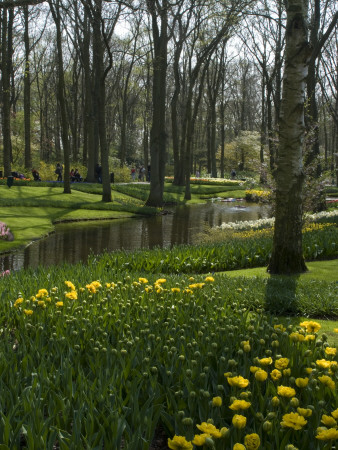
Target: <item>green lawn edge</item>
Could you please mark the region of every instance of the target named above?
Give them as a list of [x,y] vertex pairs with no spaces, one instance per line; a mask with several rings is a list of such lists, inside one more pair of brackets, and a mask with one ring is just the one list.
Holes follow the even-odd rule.
[[[304,273],[297,275],[297,277],[302,278],[308,278],[327,281],[338,281],[338,258],[333,260],[328,260],[308,262],[306,264],[308,271]],[[268,278],[272,276],[267,272],[267,267],[256,267],[258,268],[253,268],[237,270],[221,272],[230,277],[259,277]]]
[[0,240],[0,255],[8,252],[18,250],[28,245],[32,242],[40,239],[54,232],[55,227],[58,223],[69,222],[76,224],[79,222],[97,221],[135,218],[139,215],[130,212],[78,209],[74,209],[47,207],[2,207],[1,210],[0,220],[6,223],[14,234],[14,241],[8,241]]
[[[338,281],[338,259],[333,260],[329,260],[310,262],[306,263],[308,271],[299,275],[299,278],[304,279],[308,279],[321,280],[329,282]],[[235,278],[246,277],[253,278],[251,277],[268,278],[272,276],[267,271],[265,266],[257,268],[238,270],[222,272],[227,276]],[[333,332],[333,329],[338,328],[338,321],[326,319],[314,319],[321,325],[320,336],[324,333],[328,336],[328,340],[333,346],[338,347],[338,334]],[[295,323],[299,323],[309,319],[306,317],[294,317]],[[291,319],[280,317],[282,323],[288,323]]]

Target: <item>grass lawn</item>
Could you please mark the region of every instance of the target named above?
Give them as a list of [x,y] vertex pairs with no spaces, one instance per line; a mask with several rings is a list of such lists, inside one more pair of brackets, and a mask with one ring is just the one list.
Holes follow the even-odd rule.
[[[307,262],[306,264],[309,270],[305,273],[299,275],[299,278],[303,278],[305,279],[309,278],[318,280],[333,281],[338,281],[338,259],[333,260],[323,261]],[[234,277],[244,276],[247,277],[260,277],[269,278],[270,274],[266,271],[266,267],[261,267],[249,269],[228,271],[224,272],[227,276]]]
[[[185,193],[185,186],[175,186],[170,183],[164,183],[164,203],[191,204],[201,204],[212,198],[218,197],[225,198],[245,198],[245,189],[241,186],[223,186],[203,185],[191,184],[190,188],[191,194],[191,200],[188,201],[184,199]],[[141,184],[133,183],[135,184],[114,185],[114,191],[127,194],[134,198],[140,199],[145,201],[147,199],[149,191],[149,184]]]
[[[335,280],[338,284],[338,259],[335,260],[307,262],[308,272],[301,274],[297,277],[298,279],[309,280],[311,279],[331,282]],[[320,323],[322,327],[319,334],[327,334],[329,343],[334,346],[338,347],[338,334],[333,332],[334,328],[338,328],[338,321],[319,319],[315,320]],[[224,272],[228,277],[248,277],[250,278],[255,277],[268,278],[272,276],[266,271],[266,267],[261,267],[259,268],[241,270],[237,270]],[[304,317],[294,319],[296,324],[303,320],[309,320]],[[289,322],[289,318],[284,320]]]
[[142,213],[147,214],[157,212],[154,208],[143,208],[142,203],[122,193],[112,191],[112,203],[103,203],[99,194],[76,190],[72,190],[72,194],[63,194],[63,187],[23,186],[14,186],[10,189],[2,184],[0,188],[0,201],[1,211],[0,220],[8,225],[14,236],[14,241],[9,242],[0,239],[0,253],[9,251],[26,245],[33,241],[53,232],[55,223],[66,221],[71,221],[113,219],[129,218]]
[[40,238],[54,231],[54,224],[66,221],[73,221],[105,219],[118,219],[132,217],[134,214],[121,211],[106,211],[96,210],[76,209],[72,210],[64,208],[42,207],[1,207],[1,221],[6,223],[14,234],[14,241],[8,241],[0,240],[0,253],[9,251],[26,245],[32,241]]

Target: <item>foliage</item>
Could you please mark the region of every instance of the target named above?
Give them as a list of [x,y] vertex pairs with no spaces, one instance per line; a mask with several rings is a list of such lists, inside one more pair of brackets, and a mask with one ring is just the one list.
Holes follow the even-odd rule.
[[[259,172],[259,163],[260,141],[260,133],[256,131],[248,131],[242,130],[236,138],[231,142],[225,144],[225,164],[229,171],[233,168],[237,169],[237,168],[244,160],[244,165],[243,169]],[[218,160],[220,160],[220,149],[217,153]]]
[[109,157],[109,171],[110,173],[114,173],[114,182],[117,183],[127,183],[131,181],[131,174],[130,170],[131,170],[127,165],[123,164],[121,168],[121,164],[120,159],[112,157]]
[[[110,254],[103,255],[98,264],[103,264],[108,270],[117,271],[121,270],[131,272],[135,271],[153,273],[197,273],[216,272],[244,268],[264,266],[268,263],[272,246],[272,229],[231,233],[226,236],[223,232],[221,241],[195,246],[177,246],[170,249],[156,249],[144,251],[137,250],[132,252],[121,251]],[[338,231],[337,227],[327,224],[323,226],[319,224],[305,230],[303,238],[304,257],[308,260],[312,260],[336,258],[338,254]]]
[[[148,448],[158,424],[163,424],[169,436],[184,435],[190,442],[198,431],[196,426],[208,421],[219,429],[226,427],[221,437],[212,436],[216,446],[231,448],[249,434],[258,433],[263,448],[285,449],[283,442],[292,442],[299,448],[305,450],[315,439],[324,416],[334,415],[338,407],[337,391],[332,387],[337,380],[337,357],[323,335],[320,340],[312,330],[317,331],[319,326],[311,321],[300,326],[297,320],[281,321],[263,313],[269,299],[268,293],[290,293],[290,306],[295,310],[312,295],[307,283],[296,285],[287,279],[270,286],[269,281],[237,279],[220,276],[191,277],[174,275],[167,278],[137,274],[129,276],[122,272],[112,272],[94,260],[87,266],[80,264],[30,270],[10,274],[11,284],[0,279],[1,301],[0,305],[1,329],[0,352],[2,420],[0,424],[0,442],[12,448],[24,445],[32,448],[37,442],[40,448],[51,448],[57,443],[62,448],[121,448],[122,439],[124,449]],[[323,301],[312,301],[313,308],[322,306],[332,313],[338,313],[334,283],[315,283],[315,296]],[[307,422],[296,434],[281,425],[285,414],[315,405]],[[247,410],[232,411],[235,398],[250,403]],[[233,418],[236,413],[245,416],[244,428],[236,428]],[[248,388],[236,386],[236,375],[248,380]],[[254,375],[258,367],[267,374]],[[294,391],[292,401],[284,395]],[[318,448],[325,448],[318,439]]]

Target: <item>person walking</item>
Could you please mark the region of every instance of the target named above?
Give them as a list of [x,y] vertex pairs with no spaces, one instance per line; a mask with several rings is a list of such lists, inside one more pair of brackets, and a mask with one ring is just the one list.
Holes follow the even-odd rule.
[[57,181],[61,181],[63,180],[62,176],[63,166],[59,163],[57,163],[55,171],[55,174],[59,175],[58,176]]

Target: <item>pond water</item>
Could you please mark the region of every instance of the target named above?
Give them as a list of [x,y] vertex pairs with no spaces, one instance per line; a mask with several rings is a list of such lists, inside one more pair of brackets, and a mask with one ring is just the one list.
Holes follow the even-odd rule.
[[85,262],[90,254],[99,254],[106,250],[111,251],[122,249],[129,250],[158,247],[162,248],[180,244],[190,244],[197,243],[199,236],[207,226],[211,227],[218,226],[225,222],[233,222],[247,220],[254,220],[269,217],[269,207],[243,202],[232,203],[215,201],[200,205],[181,206],[174,208],[167,214],[154,217],[80,223],[82,224],[61,224],[57,225],[54,233],[43,239],[33,242],[23,250],[0,257],[0,272],[7,270],[17,270],[22,268],[53,265],[64,262],[73,263],[81,261]]

